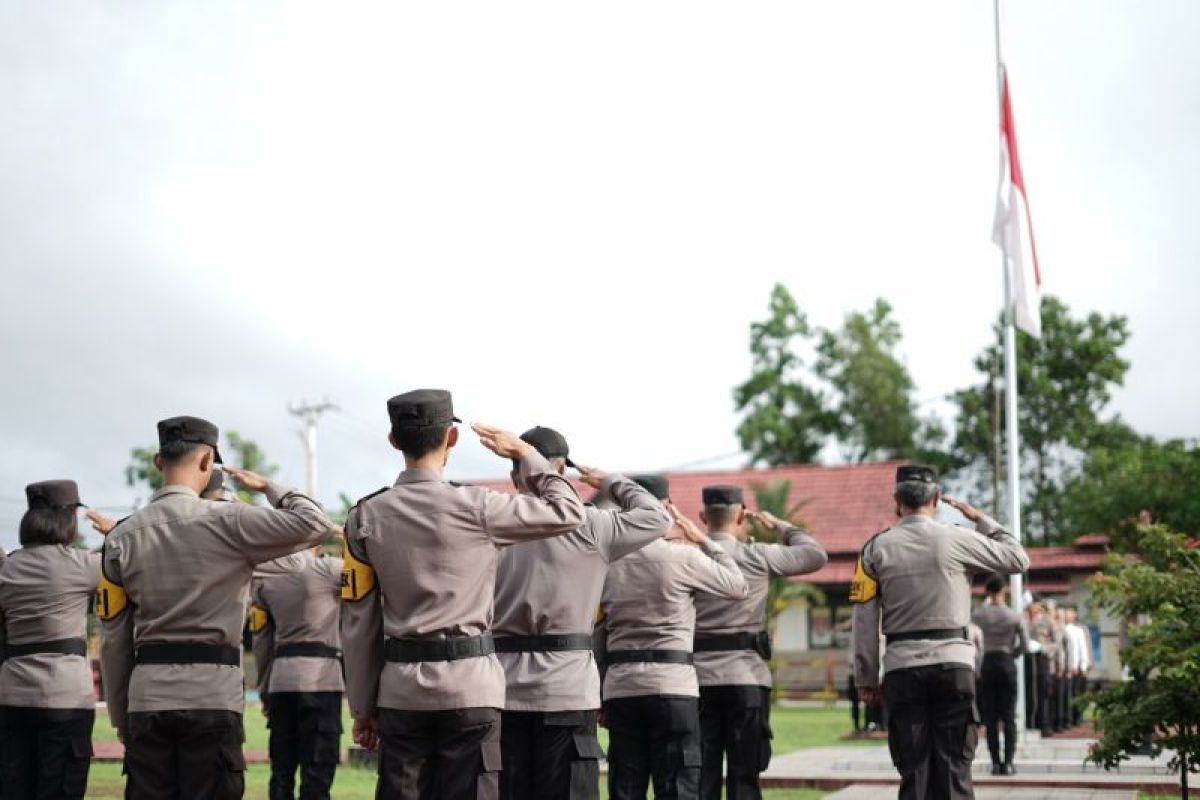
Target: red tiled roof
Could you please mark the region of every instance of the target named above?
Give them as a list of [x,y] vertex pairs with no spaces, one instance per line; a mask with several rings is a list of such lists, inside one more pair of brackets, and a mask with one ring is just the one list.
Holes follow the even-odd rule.
[[1027,549],[1031,563],[1030,571],[1058,569],[1082,570],[1086,569],[1091,570],[1099,569],[1104,559],[1104,553],[1093,550],[1082,551],[1071,547],[1041,547]]
[[[701,488],[716,484],[738,485],[746,491],[749,506],[753,507],[751,484],[770,484],[779,480],[791,481],[790,506],[807,501],[798,513],[810,531],[826,548],[829,553],[856,553],[870,536],[891,524],[895,519],[893,498],[895,470],[900,461],[840,466],[806,465],[731,471],[687,472],[668,472],[672,499],[683,513],[697,520],[701,506]],[[471,482],[494,490],[513,491],[511,483],[507,479]],[[585,499],[594,493],[588,487],[576,484]]]
[[1076,547],[1091,547],[1106,546],[1109,542],[1109,537],[1103,534],[1087,534],[1076,538],[1073,543]]

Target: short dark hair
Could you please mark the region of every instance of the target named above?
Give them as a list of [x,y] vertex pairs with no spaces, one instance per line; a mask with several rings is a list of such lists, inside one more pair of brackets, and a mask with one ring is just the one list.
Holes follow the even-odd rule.
[[160,444],[159,455],[165,464],[172,465],[179,463],[189,457],[200,448],[210,448],[208,444],[174,440]]
[[895,491],[895,499],[903,507],[911,509],[923,508],[932,502],[939,489],[937,484],[920,481],[904,481],[896,484]]
[[706,521],[709,527],[716,528],[723,528],[735,522],[738,514],[742,510],[743,506],[739,504],[734,505],[726,504],[704,505],[704,512]]
[[398,447],[407,456],[411,458],[420,458],[440,448],[444,441],[446,431],[451,427],[448,423],[428,426],[393,428],[393,436]]
[[1007,585],[1007,581],[1002,575],[991,575],[986,582],[985,587],[988,594],[996,594],[1002,591]]
[[32,509],[25,512],[19,524],[19,541],[22,546],[41,545],[71,545],[78,536],[77,512],[75,507],[64,508]]

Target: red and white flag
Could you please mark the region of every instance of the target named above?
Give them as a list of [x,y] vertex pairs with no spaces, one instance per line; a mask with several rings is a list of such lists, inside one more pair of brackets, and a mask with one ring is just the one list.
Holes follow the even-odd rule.
[[1040,308],[1041,278],[1025,186],[1018,150],[1006,71],[1001,71],[1001,142],[1000,151],[1001,171],[994,225],[993,240],[1004,252],[1010,279],[1012,309],[1016,326],[1039,339],[1041,332]]

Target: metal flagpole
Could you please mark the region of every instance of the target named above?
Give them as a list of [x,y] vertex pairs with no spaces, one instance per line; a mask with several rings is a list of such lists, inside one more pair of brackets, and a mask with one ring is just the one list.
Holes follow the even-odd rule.
[[[1012,293],[1012,282],[1005,237],[1000,237],[1004,282],[1004,347],[1006,446],[1007,453],[1008,529],[1018,541],[1022,541],[1020,476],[1019,461],[1018,395],[1016,356],[1015,316]],[[1001,122],[1004,114],[1004,69],[1001,51],[1000,0],[993,0],[998,105]],[[1017,659],[1017,703],[1016,716],[1019,739],[1024,737],[1027,724],[1025,698],[1026,693],[1024,663],[1026,654]],[[1019,573],[1010,576],[1010,603],[1018,613],[1024,613],[1023,576]]]

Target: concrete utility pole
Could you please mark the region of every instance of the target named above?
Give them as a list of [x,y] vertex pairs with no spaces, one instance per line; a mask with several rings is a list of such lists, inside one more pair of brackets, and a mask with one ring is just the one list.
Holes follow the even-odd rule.
[[320,415],[326,411],[337,410],[337,406],[327,398],[318,403],[312,403],[306,400],[302,400],[296,404],[289,404],[288,410],[293,415],[302,419],[303,427],[299,432],[306,451],[306,494],[315,500],[317,496],[317,477],[318,473],[317,458],[317,427]]

